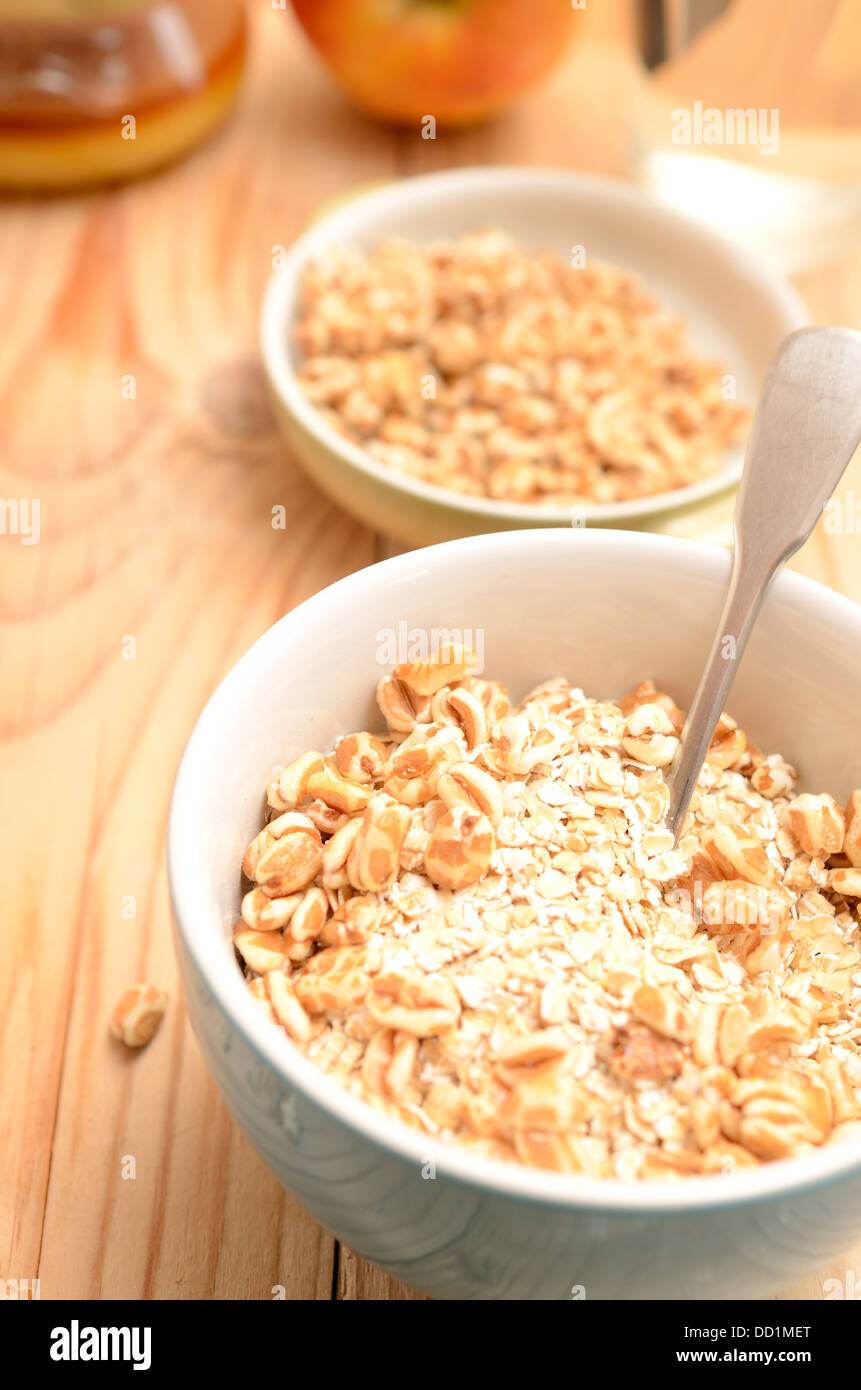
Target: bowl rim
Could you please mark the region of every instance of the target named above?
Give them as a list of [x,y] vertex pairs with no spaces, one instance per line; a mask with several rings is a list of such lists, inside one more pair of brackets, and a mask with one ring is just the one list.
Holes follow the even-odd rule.
[[[729,557],[723,547],[667,536],[602,529],[576,533],[567,528],[529,530],[500,532],[445,542],[418,552],[407,552],[348,575],[309,598],[278,620],[244,653],[215,689],[196,721],[179,765],[170,804],[167,832],[168,875],[176,929],[193,966],[223,1016],[262,1063],[315,1106],[384,1152],[420,1166],[432,1161],[438,1176],[513,1199],[611,1213],[692,1212],[778,1199],[861,1171],[861,1140],[848,1140],[800,1156],[725,1175],[691,1176],[678,1183],[637,1181],[555,1173],[480,1156],[427,1135],[379,1112],[345,1090],[307,1058],[263,1014],[234,962],[207,948],[212,932],[196,910],[198,887],[183,868],[186,844],[194,841],[199,810],[194,771],[217,732],[223,708],[243,689],[254,686],[254,671],[262,657],[292,645],[302,629],[336,616],[344,595],[351,590],[351,603],[381,584],[393,587],[417,563],[455,563],[464,551],[484,550],[491,557],[532,559],[573,544],[596,552],[599,558],[635,551],[693,563],[702,575],[726,580]],[[768,596],[820,621],[824,608],[861,637],[861,606],[803,575],[783,570]]]
[[270,386],[290,417],[326,451],[380,485],[420,501],[459,512],[471,520],[511,524],[526,529],[569,525],[582,512],[586,526],[626,523],[687,509],[724,494],[738,484],[743,464],[743,443],[726,451],[726,465],[708,478],[642,499],[591,505],[547,506],[471,496],[398,473],[340,434],[305,396],[298,383],[289,340],[287,306],[295,291],[303,267],[325,245],[349,241],[352,229],[372,209],[414,201],[417,196],[444,197],[447,193],[480,188],[508,191],[515,195],[548,190],[628,208],[633,218],[646,216],[667,227],[679,227],[698,243],[706,265],[719,258],[739,280],[739,291],[765,294],[784,321],[784,335],[811,322],[805,304],[793,286],[761,259],[725,234],[620,179],[541,166],[488,165],[463,167],[391,180],[358,194],[319,217],[292,245],[265,287],[259,319],[259,335],[263,363]]

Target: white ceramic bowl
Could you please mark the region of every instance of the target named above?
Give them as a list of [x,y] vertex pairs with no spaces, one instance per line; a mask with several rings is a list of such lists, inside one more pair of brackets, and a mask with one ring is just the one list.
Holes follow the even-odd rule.
[[[567,1298],[572,1285],[585,1285],[587,1297],[743,1297],[773,1292],[816,1269],[861,1236],[861,1146],[850,1143],[734,1175],[635,1185],[525,1169],[443,1146],[374,1112],[319,1071],[260,1013],[237,967],[230,935],[240,907],[240,856],[261,822],[262,790],[272,764],[312,747],[327,748],[339,733],[379,725],[373,698],[380,633],[404,620],[410,628],[454,627],[484,632],[486,672],[508,684],[515,698],[544,678],[561,672],[594,695],[619,694],[648,674],[686,703],[692,693],[728,579],[729,556],[718,548],[647,534],[565,530],[493,534],[410,553],[360,571],[305,602],[264,634],[223,681],[197,722],[178,772],[169,823],[169,868],[186,1002],[205,1059],[239,1125],[278,1177],[321,1222],[358,1252],[427,1293],[456,1298]],[[758,745],[783,752],[802,771],[802,785],[843,797],[861,781],[857,712],[861,673],[861,608],[804,578],[784,572],[773,586],[740,671],[730,706]]]
[[[370,528],[415,546],[494,530],[571,525],[572,508],[529,505],[466,496],[397,474],[338,433],[307,400],[298,384],[290,328],[295,315],[303,266],[327,246],[350,243],[370,249],[386,236],[399,235],[419,242],[498,225],[531,249],[551,249],[566,259],[575,245],[585,247],[587,260],[608,260],[636,273],[664,307],[684,316],[694,348],[721,361],[736,378],[738,399],[753,404],[770,358],[781,338],[808,320],[798,295],[761,262],[700,223],[616,180],[552,170],[494,167],[457,170],[401,180],[355,197],[319,219],[294,245],[265,290],[260,327],[262,355],[279,422],[299,463],[326,493]],[[722,472],[695,484],[653,497],[589,508],[588,523],[703,535],[708,527],[725,527],[733,509],[731,492],[739,478],[743,450],[739,447],[729,452]]]

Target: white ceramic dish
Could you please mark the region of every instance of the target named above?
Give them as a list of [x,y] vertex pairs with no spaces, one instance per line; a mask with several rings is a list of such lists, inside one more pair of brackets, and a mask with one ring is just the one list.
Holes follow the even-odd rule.
[[[847,1144],[734,1175],[644,1185],[558,1175],[488,1160],[448,1147],[375,1113],[308,1062],[258,1010],[236,963],[230,934],[240,906],[240,855],[261,822],[262,789],[273,762],[331,743],[340,732],[376,726],[372,692],[379,677],[378,634],[402,621],[415,628],[458,627],[484,631],[486,670],[520,695],[536,682],[560,671],[595,695],[623,692],[648,673],[685,703],[692,694],[728,579],[729,556],[718,548],[646,534],[564,530],[493,534],[403,555],[352,575],[301,605],[267,632],[224,680],[199,718],[178,772],[169,823],[169,868],[186,1002],[205,1059],[238,1123],[278,1177],[320,1221],[356,1251],[426,1292],[450,1298],[568,1298],[572,1285],[584,1285],[589,1298],[738,1298],[773,1293],[820,1267],[861,1236],[861,1144]],[[861,608],[796,574],[782,573],[769,596],[741,668],[730,706],[758,745],[781,751],[801,768],[803,785],[842,797],[861,781],[857,712],[861,673]]]
[[[295,243],[265,290],[260,326],[262,355],[279,422],[299,463],[330,496],[369,527],[415,546],[498,529],[571,525],[571,508],[548,508],[466,496],[397,474],[334,430],[306,399],[299,386],[290,332],[304,265],[328,245],[355,244],[369,249],[391,234],[422,242],[489,226],[501,226],[529,248],[553,250],[567,259],[573,246],[584,246],[588,260],[608,260],[636,273],[663,306],[684,316],[694,348],[721,361],[736,379],[738,400],[754,403],[770,357],[782,337],[808,320],[798,295],[760,261],[696,221],[616,180],[544,169],[489,167],[456,170],[397,181],[353,198],[321,218]],[[645,499],[589,508],[588,523],[697,533],[732,514],[731,490],[739,478],[743,449],[731,450],[721,473],[694,485]]]

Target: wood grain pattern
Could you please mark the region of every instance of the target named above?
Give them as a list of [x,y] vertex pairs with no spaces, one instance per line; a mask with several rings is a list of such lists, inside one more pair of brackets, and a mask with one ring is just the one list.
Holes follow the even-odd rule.
[[[550,82],[493,127],[431,141],[387,132],[353,115],[310,56],[287,14],[257,5],[249,76],[235,121],[186,164],[138,185],[61,201],[7,200],[0,220],[0,496],[40,499],[41,542],[27,547],[14,535],[0,537],[0,779],[4,825],[5,909],[0,942],[0,1278],[40,1278],[42,1297],[199,1298],[378,1299],[417,1297],[331,1241],[270,1176],[225,1113],[184,1020],[173,957],[164,860],[165,820],[172,778],[187,735],[207,695],[243,650],[277,617],[320,587],[373,560],[380,541],[333,508],[294,468],[272,426],[256,363],[256,313],[275,247],[289,243],[317,204],[355,184],[404,172],[493,160],[622,170],[626,154],[621,102],[606,99],[630,71],[628,6],[616,0],[583,19],[590,32]],[[162,1030],[143,1055],[129,1056],[106,1035],[108,1013],[125,984],[136,977],[164,984],[175,1000]],[[818,534],[796,566],[861,600],[861,566],[855,537]],[[816,318],[861,322],[861,262],[822,272],[803,287]],[[289,530],[272,530],[271,507],[287,506]],[[799,1296],[821,1298],[821,1282],[813,1279]],[[127,377],[135,377],[135,399],[123,398]],[[861,493],[859,469],[845,485]]]

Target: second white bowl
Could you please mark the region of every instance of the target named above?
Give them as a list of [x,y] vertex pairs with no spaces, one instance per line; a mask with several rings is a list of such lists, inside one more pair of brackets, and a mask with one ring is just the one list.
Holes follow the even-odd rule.
[[[550,249],[567,260],[573,246],[584,246],[588,260],[607,260],[637,274],[663,307],[684,317],[695,350],[723,362],[736,380],[738,399],[752,404],[778,341],[808,320],[802,303],[794,291],[759,260],[692,219],[616,180],[552,170],[493,166],[456,170],[397,181],[353,198],[318,220],[294,245],[266,288],[260,324],[262,354],[280,425],[301,467],[338,503],[372,529],[414,546],[488,531],[572,524],[572,510],[467,496],[395,473],[336,431],[308,401],[298,383],[291,334],[304,266],[328,246],[348,244],[370,249],[389,235],[422,242],[491,226],[503,228],[529,249]],[[724,539],[744,451],[731,450],[720,473],[693,485],[652,497],[588,508],[588,524],[654,529],[706,539]]]

